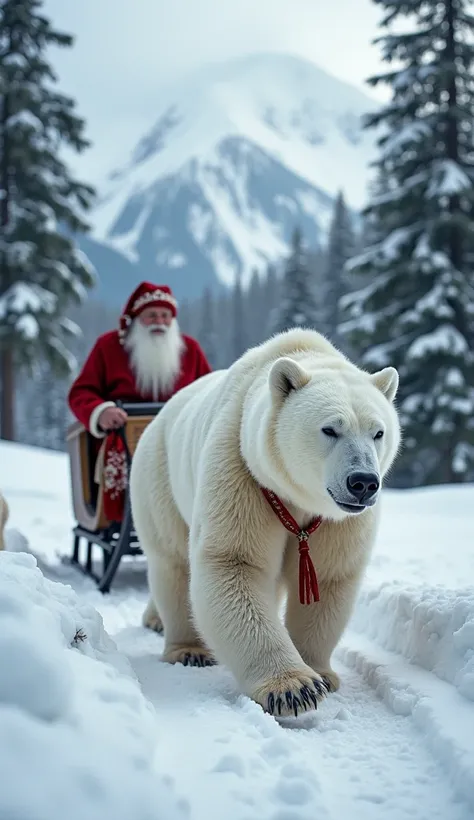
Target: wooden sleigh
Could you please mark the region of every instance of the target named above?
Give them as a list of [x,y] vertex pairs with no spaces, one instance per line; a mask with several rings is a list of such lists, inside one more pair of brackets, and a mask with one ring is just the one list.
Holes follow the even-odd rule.
[[[74,422],[69,427],[67,433],[67,445],[69,456],[72,498],[74,515],[77,522],[73,530],[74,541],[71,562],[86,574],[95,580],[101,593],[108,593],[123,556],[134,556],[142,554],[138,539],[134,530],[128,488],[125,493],[124,515],[121,521],[109,521],[105,515],[103,505],[103,474],[98,485],[95,480],[95,465],[97,454],[96,441],[80,422]],[[129,473],[134,452],[144,430],[164,405],[160,403],[116,403],[129,414],[127,422],[119,432],[124,443]],[[102,571],[98,576],[93,569],[93,551],[94,545],[102,549]],[[80,550],[82,538],[86,543],[86,555],[85,562],[81,562]]]

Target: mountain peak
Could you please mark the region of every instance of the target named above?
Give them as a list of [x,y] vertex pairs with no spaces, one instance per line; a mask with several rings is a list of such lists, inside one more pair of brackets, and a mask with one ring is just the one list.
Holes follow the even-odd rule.
[[[350,156],[359,145],[372,149],[372,140],[361,132],[361,116],[376,107],[376,102],[359,90],[332,76],[310,61],[285,53],[258,53],[221,63],[207,64],[188,78],[162,92],[156,106],[159,113],[152,128],[135,146],[123,167],[111,173],[104,188],[104,198],[108,199],[124,176],[137,167],[158,158],[156,167],[145,166],[143,176],[171,171],[188,161],[191,154],[201,156],[216,145],[222,137],[239,134],[277,152],[295,170],[333,194],[344,186],[349,203],[357,208],[365,198],[366,170],[358,160],[352,174],[341,173],[341,149]],[[328,141],[333,155],[338,155],[336,162],[318,162],[318,154],[322,155]],[[339,145],[332,145],[331,136],[336,137]],[[293,156],[299,149],[300,157]],[[307,152],[308,146],[316,150]]]
[[[254,267],[260,268],[285,251],[293,227],[298,221],[313,233],[314,243],[322,241],[330,218],[333,197],[343,188],[349,206],[358,207],[365,201],[368,166],[373,154],[373,138],[361,128],[361,118],[378,104],[366,94],[335,78],[311,62],[289,54],[259,53],[221,63],[207,65],[159,94],[153,126],[135,146],[121,168],[111,173],[103,187],[101,201],[92,217],[95,239],[125,254],[133,264],[143,264],[146,246],[147,268],[160,268],[160,274],[185,281],[188,276],[198,276],[203,264],[210,269],[204,278],[209,282],[213,275],[229,285],[239,270],[245,283]],[[189,259],[195,260],[188,272]]]

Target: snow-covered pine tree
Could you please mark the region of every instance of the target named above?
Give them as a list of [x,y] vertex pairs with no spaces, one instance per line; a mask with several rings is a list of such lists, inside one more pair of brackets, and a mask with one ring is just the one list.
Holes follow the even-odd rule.
[[274,263],[267,266],[262,284],[261,297],[261,323],[258,344],[267,339],[273,330],[273,321],[275,309],[279,302],[280,294],[280,280]]
[[83,216],[91,203],[94,192],[92,188],[74,180],[60,154],[62,146],[80,152],[90,144],[84,137],[84,121],[74,113],[75,101],[53,89],[56,78],[45,56],[49,46],[70,47],[74,38],[52,28],[49,21],[41,12],[41,0],[0,0],[0,216],[1,226],[0,249],[0,368],[2,387],[1,438],[15,439],[14,420],[15,370],[19,367],[31,365],[37,357],[44,356],[58,374],[68,373],[74,363],[66,345],[67,338],[77,332],[77,327],[64,316],[70,302],[81,300],[93,282],[93,272],[86,259],[77,249],[73,237],[75,233],[88,230]]
[[17,378],[16,401],[15,411],[17,440],[23,443],[65,451],[67,427],[74,419],[67,402],[67,395],[71,382],[84,362],[99,335],[117,326],[120,310],[90,297],[85,303],[71,306],[67,314],[70,320],[80,327],[81,335],[71,339],[70,348],[77,362],[76,370],[69,377],[59,378],[55,373],[49,362],[42,357],[37,357],[31,372],[21,372]]
[[67,426],[72,421],[67,401],[67,391],[68,385],[65,379],[60,379],[55,376],[48,362],[41,360],[36,362],[30,374],[21,373],[16,381],[16,401],[15,415],[17,440],[23,443],[55,450],[65,450]]
[[215,307],[213,294],[210,288],[206,287],[202,296],[198,302],[200,313],[199,331],[197,335],[197,339],[203,349],[212,368],[216,370],[218,359],[218,342],[216,330],[215,315]]
[[242,283],[242,275],[239,270],[236,274],[235,282],[232,291],[232,327],[231,348],[230,353],[232,362],[238,359],[244,353],[247,348],[247,318],[245,314],[244,301],[244,295]]
[[195,306],[196,305],[185,299],[179,301],[179,312],[178,317],[179,327],[182,332],[189,335],[194,335],[194,328],[193,321],[195,318]]
[[263,278],[256,267],[252,272],[249,285],[244,294],[244,308],[246,319],[246,339],[247,347],[252,347],[259,344],[264,339],[265,330],[263,322],[266,312],[266,307],[264,299],[264,292],[265,288]]
[[232,332],[233,320],[233,297],[234,293],[233,289],[222,289],[216,292],[214,296],[215,309],[214,316],[216,336],[218,341],[218,353],[217,364],[218,368],[226,368],[234,361],[234,337]]
[[[372,220],[375,242],[349,263],[352,270],[365,276],[364,287],[345,301],[352,339],[363,351],[363,363],[370,368],[392,364],[399,368],[401,379],[399,402],[405,442],[400,465],[412,483],[460,482],[474,479],[474,355],[473,342],[474,294],[474,17],[469,13],[467,0],[373,0],[386,12],[380,26],[388,32],[380,38],[385,62],[401,66],[368,80],[373,86],[383,82],[392,88],[392,100],[367,119],[367,127],[379,128],[379,158],[375,164],[385,190],[370,203],[366,213]],[[391,26],[401,21],[404,32],[394,32]]]
[[346,262],[355,254],[355,236],[351,216],[345,202],[343,193],[341,190],[336,199],[329,232],[324,278],[324,304],[322,305],[323,325],[321,329],[337,347],[342,347],[342,340],[339,333],[340,317],[340,301],[347,291],[350,284],[349,278],[345,271]]
[[315,292],[314,274],[309,267],[301,231],[297,227],[293,233],[290,254],[286,262],[279,290],[279,302],[272,317],[272,333],[278,333],[296,327],[301,327],[318,329],[319,321],[319,311],[318,302]]

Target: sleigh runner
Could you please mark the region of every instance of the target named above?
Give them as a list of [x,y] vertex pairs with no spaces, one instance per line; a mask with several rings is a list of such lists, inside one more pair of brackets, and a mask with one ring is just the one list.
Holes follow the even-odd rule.
[[[67,445],[69,456],[72,498],[74,515],[77,523],[73,530],[73,547],[71,562],[87,575],[95,580],[101,593],[108,593],[123,556],[135,556],[143,554],[133,526],[128,487],[128,481],[131,463],[138,442],[144,430],[164,405],[163,403],[116,403],[128,413],[127,423],[120,430],[111,431],[105,439],[98,440],[78,421],[70,425],[67,432]],[[93,568],[93,546],[102,549],[102,572],[98,575]],[[85,561],[81,560],[81,541],[86,545]]]

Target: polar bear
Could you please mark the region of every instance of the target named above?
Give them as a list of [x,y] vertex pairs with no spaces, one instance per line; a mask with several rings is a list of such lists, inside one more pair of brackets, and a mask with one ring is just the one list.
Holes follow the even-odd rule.
[[[174,395],[142,434],[133,458],[130,480],[132,513],[139,541],[145,554],[151,598],[144,614],[144,625],[164,630],[165,644],[162,661],[195,665],[226,664],[243,691],[270,713],[283,716],[317,708],[318,701],[340,685],[329,659],[348,621],[376,533],[380,487],[399,450],[401,431],[394,400],[400,379],[392,366],[370,375],[351,362],[324,337],[313,330],[295,329],[276,335],[246,353],[229,368],[206,375]],[[279,613],[286,597],[284,621]]]

